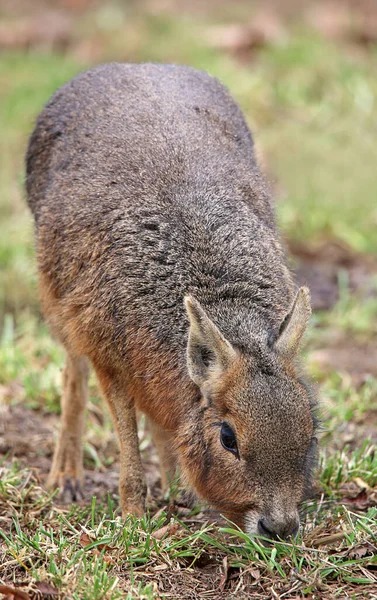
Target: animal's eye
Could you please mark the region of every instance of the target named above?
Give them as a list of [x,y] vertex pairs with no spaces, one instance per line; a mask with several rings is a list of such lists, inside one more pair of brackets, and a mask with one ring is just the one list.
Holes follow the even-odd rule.
[[227,450],[231,452],[239,459],[239,453],[235,434],[233,430],[227,422],[223,422],[221,427],[220,438],[221,443],[223,447]]

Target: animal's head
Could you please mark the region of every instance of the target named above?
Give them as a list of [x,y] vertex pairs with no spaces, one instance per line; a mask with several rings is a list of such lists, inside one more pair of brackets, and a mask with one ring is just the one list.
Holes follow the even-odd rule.
[[187,352],[187,364],[190,377],[200,389],[200,408],[195,413],[195,417],[186,428],[181,449],[182,464],[189,480],[201,496],[249,533],[256,533],[273,539],[289,537],[297,532],[299,524],[298,505],[310,488],[312,467],[316,457],[315,419],[313,415],[313,404],[308,387],[296,373],[295,357],[310,316],[310,297],[307,288],[301,288],[275,339],[256,340],[252,350],[247,352],[231,345],[196,300],[188,296],[185,301],[190,324]]

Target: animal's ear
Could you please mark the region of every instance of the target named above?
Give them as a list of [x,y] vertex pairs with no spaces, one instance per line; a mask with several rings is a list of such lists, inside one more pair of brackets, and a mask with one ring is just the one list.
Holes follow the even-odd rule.
[[283,321],[280,328],[279,335],[275,343],[275,348],[277,352],[286,358],[293,358],[297,352],[302,338],[309,321],[311,313],[310,296],[309,288],[301,287],[297,293],[291,309],[286,316]]
[[189,319],[190,324],[187,348],[187,365],[189,374],[192,380],[205,392],[211,384],[216,381],[231,364],[237,355],[235,350],[222,334],[217,327],[211,320],[198,302],[193,298],[189,296],[185,298],[185,305]]

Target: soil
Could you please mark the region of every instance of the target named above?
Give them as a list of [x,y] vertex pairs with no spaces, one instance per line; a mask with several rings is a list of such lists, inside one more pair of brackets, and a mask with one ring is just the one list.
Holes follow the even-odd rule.
[[375,293],[375,289],[372,284],[373,275],[377,275],[377,257],[357,254],[344,244],[334,241],[329,241],[315,247],[309,247],[302,244],[292,243],[288,246],[290,253],[293,258],[293,268],[298,285],[306,285],[310,288],[312,305],[313,310],[324,310],[329,309],[339,300],[339,273],[342,271],[346,273],[350,292],[359,294],[363,297],[367,297]]

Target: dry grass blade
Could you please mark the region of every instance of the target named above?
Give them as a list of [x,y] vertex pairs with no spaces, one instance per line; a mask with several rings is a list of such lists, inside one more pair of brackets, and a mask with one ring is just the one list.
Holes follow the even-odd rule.
[[345,538],[347,534],[344,532],[338,532],[340,533],[336,533],[329,535],[328,535],[315,539],[311,542],[313,547],[317,547],[334,543],[344,539]]

